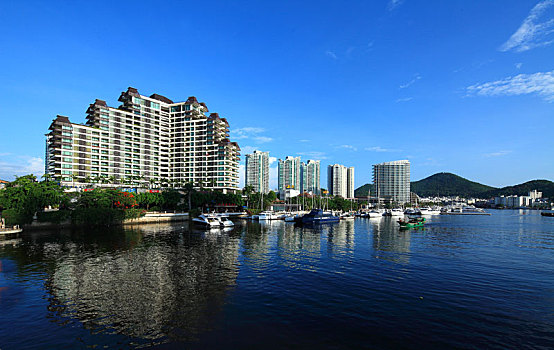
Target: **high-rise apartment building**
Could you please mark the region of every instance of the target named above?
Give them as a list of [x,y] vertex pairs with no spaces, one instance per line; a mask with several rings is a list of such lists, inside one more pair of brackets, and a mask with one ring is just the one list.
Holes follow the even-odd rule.
[[347,168],[347,194],[346,198],[352,199],[355,198],[354,193],[355,189],[354,180],[354,167],[351,167]]
[[105,101],[97,99],[87,110],[86,124],[71,123],[67,117],[59,116],[52,122],[47,138],[46,157],[46,172],[61,179],[62,184],[69,185],[85,184],[94,181],[105,183],[151,186],[179,187],[188,182],[198,187],[228,191],[238,190],[238,166],[240,149],[238,144],[229,140],[229,122],[215,113],[208,114],[207,104],[197,101],[196,97],[190,97],[184,102],[176,102],[155,93],[149,97],[140,95],[136,89],[131,87],[118,98],[122,105],[116,108],[108,106]]
[[348,168],[342,165],[336,164],[328,166],[328,188],[330,196],[340,196],[344,198],[354,198],[354,168],[350,167]]
[[286,188],[300,190],[301,186],[301,161],[300,157],[287,156],[285,160],[279,159],[278,164],[278,190],[281,191],[288,189]]
[[387,162],[373,165],[373,178],[378,198],[381,198],[402,204],[410,201],[410,162],[407,160],[398,160],[400,161]]
[[269,193],[269,152],[264,152],[255,150],[252,154],[246,154],[246,163],[245,172],[246,170],[245,182],[246,186],[252,186],[255,192],[264,193]]
[[308,160],[307,164],[303,162],[301,164],[301,186],[300,193],[307,192],[314,194],[320,194],[320,160]]

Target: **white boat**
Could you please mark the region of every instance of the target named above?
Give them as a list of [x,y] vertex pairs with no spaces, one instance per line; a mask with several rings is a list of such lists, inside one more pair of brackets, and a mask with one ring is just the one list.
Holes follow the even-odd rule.
[[258,214],[258,220],[275,220],[279,219],[279,216],[272,211],[264,211]]
[[403,210],[401,209],[388,209],[381,215],[386,216],[398,217],[402,216],[403,217],[405,215]]
[[340,220],[354,220],[355,218],[355,216],[349,213],[345,213],[339,216]]
[[422,210],[421,210],[418,208],[406,208],[406,210],[404,212],[405,215],[418,215],[422,214]]
[[440,208],[436,207],[433,208],[429,207],[423,207],[421,208],[420,209],[421,215],[427,215],[425,216],[436,215],[440,215]]
[[228,215],[215,215],[216,219],[220,222],[220,226],[225,227],[233,227],[234,225],[234,223],[229,219]]
[[379,210],[372,210],[367,213],[367,217],[372,218],[376,218],[381,217],[383,216],[383,212]]
[[221,226],[221,224],[219,220],[215,217],[211,215],[207,214],[202,214],[197,217],[192,219],[193,223],[209,228],[216,228]]
[[491,215],[491,214],[484,211],[483,209],[474,207],[474,206],[463,205],[461,206],[451,206],[445,207],[441,210],[441,214],[446,215]]

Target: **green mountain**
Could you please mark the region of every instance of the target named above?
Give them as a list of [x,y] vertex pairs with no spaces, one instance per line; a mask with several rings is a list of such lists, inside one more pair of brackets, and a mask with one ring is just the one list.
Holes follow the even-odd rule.
[[355,189],[354,193],[355,197],[367,197],[368,195],[368,190],[370,190],[372,196],[375,196],[375,190],[374,184],[366,184],[362,186],[356,189]]
[[423,197],[432,196],[449,196],[478,197],[482,194],[489,191],[496,190],[496,188],[471,181],[451,173],[447,173],[443,172],[432,175],[424,179],[417,181],[411,183],[411,191]]
[[[417,181],[411,183],[411,191],[423,197],[432,196],[455,196],[485,198],[490,198],[502,195],[526,195],[533,190],[537,190],[543,192],[543,197],[550,198],[554,198],[554,182],[546,180],[533,180],[517,185],[500,188],[496,188],[471,181],[451,173],[442,172],[432,175],[424,179]],[[371,188],[371,195],[374,196],[375,192],[373,184],[366,184],[355,190],[355,197],[367,197],[368,189]]]
[[483,194],[485,198],[498,196],[505,195],[526,195],[533,190],[537,190],[543,193],[543,197],[550,198],[554,198],[554,182],[547,180],[533,180],[517,185],[504,187],[499,189],[488,191]]

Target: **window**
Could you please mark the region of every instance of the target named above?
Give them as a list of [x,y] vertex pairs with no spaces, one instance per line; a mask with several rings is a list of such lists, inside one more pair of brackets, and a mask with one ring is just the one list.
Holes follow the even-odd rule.
[[62,149],[72,149],[72,147],[68,145],[62,145]]
[[62,136],[67,136],[71,137],[73,135],[69,132],[62,132]]
[[97,155],[91,155],[91,159],[99,159],[99,156]]
[[64,170],[62,170],[61,173],[63,175],[71,175],[72,173],[72,171]]
[[64,163],[65,162],[67,162],[71,163],[72,161],[72,159],[70,158],[63,158]]
[[99,138],[97,137],[92,137],[92,139],[91,137],[92,141],[99,141]]
[[70,164],[62,164],[62,168],[67,168],[65,169],[69,168],[72,168],[72,165]]
[[63,150],[62,155],[68,156],[72,156],[72,152],[64,151]]
[[73,141],[70,139],[65,138],[61,140],[64,142],[66,142],[70,143]]
[[99,150],[97,149],[92,149],[92,153],[99,153]]
[[62,128],[62,129],[67,130],[72,130],[72,127],[71,126],[67,126],[63,125]]

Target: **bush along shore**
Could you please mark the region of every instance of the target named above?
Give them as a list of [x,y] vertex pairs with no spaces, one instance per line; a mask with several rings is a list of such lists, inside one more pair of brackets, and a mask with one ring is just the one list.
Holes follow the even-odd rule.
[[[131,219],[141,219],[148,211],[188,212],[192,208],[206,207],[213,203],[228,203],[238,206],[242,206],[242,196],[238,194],[225,194],[215,191],[196,191],[190,186],[182,190],[177,190],[168,188],[162,189],[158,192],[132,193],[113,188],[97,188],[92,190],[80,192],[65,192],[58,182],[52,180],[46,175],[41,182],[34,175],[28,175],[17,178],[0,191],[0,207],[1,215],[5,220],[7,225],[29,225],[34,222],[40,226],[49,224],[54,225],[78,225],[105,226],[121,224]],[[53,208],[48,210],[44,208]]]

